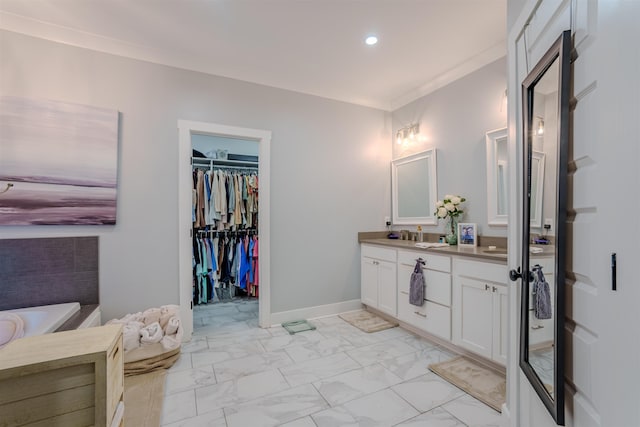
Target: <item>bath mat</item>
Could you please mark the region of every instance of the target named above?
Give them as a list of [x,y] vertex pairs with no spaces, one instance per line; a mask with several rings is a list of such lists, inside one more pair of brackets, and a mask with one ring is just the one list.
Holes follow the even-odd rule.
[[429,365],[429,369],[441,377],[501,413],[501,406],[505,402],[506,390],[506,376],[488,369],[465,357],[460,356],[446,361]]
[[292,335],[296,333],[312,330],[316,330],[316,327],[305,320],[297,320],[295,321],[286,322],[282,323],[282,327],[286,330]]
[[370,333],[380,331],[398,326],[398,323],[392,323],[370,312],[363,310],[359,310],[361,311],[349,312],[341,314],[338,316],[352,325],[365,332]]
[[164,389],[165,379],[167,372],[164,368],[155,371],[139,375],[127,376],[124,380],[124,426],[149,427],[156,427],[160,425],[164,395]]

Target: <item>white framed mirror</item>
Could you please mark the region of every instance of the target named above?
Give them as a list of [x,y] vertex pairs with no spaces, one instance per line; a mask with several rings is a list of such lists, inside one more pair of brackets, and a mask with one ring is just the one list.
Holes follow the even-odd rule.
[[418,225],[437,224],[435,213],[435,203],[437,196],[436,149],[431,149],[391,161],[392,183],[392,221],[394,225]]
[[[507,210],[508,202],[507,198],[508,154],[507,128],[500,128],[486,133],[487,175],[487,192],[488,224],[495,226],[506,226],[508,222],[507,217]],[[531,227],[542,228],[542,213],[545,165],[545,153],[538,151],[532,151],[531,166],[531,212],[530,221]]]
[[486,133],[487,177],[487,191],[488,225],[507,226],[507,193],[508,161],[507,128],[502,128]]
[[538,151],[532,151],[531,158],[531,183],[530,216],[530,226],[540,228],[542,227],[542,215],[543,195],[544,181],[545,159],[545,154]]

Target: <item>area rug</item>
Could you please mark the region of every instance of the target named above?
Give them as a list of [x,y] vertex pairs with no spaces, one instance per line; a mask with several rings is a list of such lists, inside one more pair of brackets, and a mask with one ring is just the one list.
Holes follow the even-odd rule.
[[370,333],[380,331],[398,326],[398,323],[390,322],[370,312],[364,310],[349,312],[341,314],[338,316],[352,325],[365,332]]
[[429,365],[429,369],[441,377],[501,413],[501,406],[505,402],[506,390],[506,380],[505,376],[486,368],[467,358],[461,356],[446,361]]
[[165,379],[167,372],[165,369],[159,369],[145,374],[135,375],[125,377],[124,382],[124,426],[149,427],[155,427],[160,426],[164,394],[164,389]]

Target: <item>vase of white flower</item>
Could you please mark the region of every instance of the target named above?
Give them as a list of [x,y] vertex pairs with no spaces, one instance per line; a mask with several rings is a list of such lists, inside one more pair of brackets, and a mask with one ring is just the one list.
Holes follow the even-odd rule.
[[447,219],[447,223],[445,231],[446,232],[445,241],[451,245],[457,245],[457,228],[460,217],[464,212],[459,205],[466,200],[465,198],[457,195],[445,195],[444,199],[436,202],[436,216],[440,219]]

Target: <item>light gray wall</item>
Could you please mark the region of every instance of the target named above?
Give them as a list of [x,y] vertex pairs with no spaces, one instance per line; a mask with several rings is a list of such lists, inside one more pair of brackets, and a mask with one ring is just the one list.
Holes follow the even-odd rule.
[[[485,136],[486,132],[507,126],[505,96],[506,84],[506,58],[502,58],[440,89],[392,112],[392,132],[415,122],[420,123],[420,136],[423,140],[400,145],[393,141],[393,158],[399,158],[432,148],[437,149],[437,171],[438,199],[441,200],[445,194],[457,194],[465,197],[463,222],[478,223],[479,235],[498,236],[506,236],[506,227],[488,226],[487,221],[486,186],[486,149]],[[443,232],[445,222],[441,220],[438,226],[424,226],[425,232]]]
[[512,28],[523,9],[525,4],[526,4],[526,0],[507,0],[507,34]]
[[358,231],[382,228],[384,216],[389,214],[390,120],[385,112],[326,99],[100,53],[3,31],[0,35],[0,93],[8,95],[54,99],[120,110],[120,132],[117,225],[110,227],[0,227],[2,238],[62,235],[100,235],[100,298],[105,320],[149,307],[178,302],[177,215],[177,120],[182,119],[269,130],[273,132],[271,147],[271,249],[271,259],[272,313],[360,298]]

